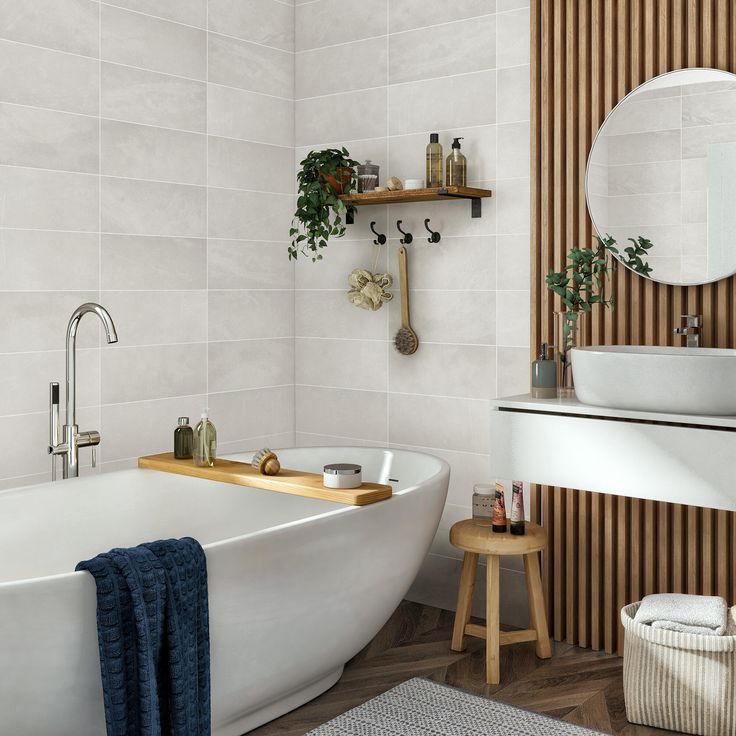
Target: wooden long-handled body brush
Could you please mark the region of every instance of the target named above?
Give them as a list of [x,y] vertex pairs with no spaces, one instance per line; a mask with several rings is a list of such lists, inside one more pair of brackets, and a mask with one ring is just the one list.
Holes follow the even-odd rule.
[[418,336],[412,328],[410,322],[408,277],[407,270],[407,251],[405,247],[400,247],[399,252],[400,282],[402,325],[396,334],[394,343],[397,351],[404,355],[411,355],[417,351],[419,343]]

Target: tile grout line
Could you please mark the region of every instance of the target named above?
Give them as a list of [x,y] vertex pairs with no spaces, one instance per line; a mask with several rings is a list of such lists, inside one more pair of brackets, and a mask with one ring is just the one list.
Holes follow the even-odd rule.
[[[98,202],[98,302],[102,302],[102,274],[103,270],[102,263],[103,256],[102,237],[102,116],[102,6],[98,4],[98,53],[99,57],[98,66]],[[103,355],[101,345],[98,349],[98,425],[101,437],[103,432],[102,413],[103,371]],[[104,446],[99,446],[99,453],[100,459],[99,468],[104,460]]]

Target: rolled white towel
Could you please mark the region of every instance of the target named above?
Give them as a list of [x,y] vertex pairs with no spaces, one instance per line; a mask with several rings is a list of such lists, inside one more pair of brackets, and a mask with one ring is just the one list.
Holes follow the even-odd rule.
[[721,636],[726,632],[728,609],[725,599],[717,596],[703,596],[680,594],[655,594],[647,596],[643,599],[634,619],[638,623],[649,624],[657,628],[670,629],[681,632]]

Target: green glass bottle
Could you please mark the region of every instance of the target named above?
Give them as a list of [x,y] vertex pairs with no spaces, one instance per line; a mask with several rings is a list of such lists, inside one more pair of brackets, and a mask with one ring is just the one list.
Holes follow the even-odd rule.
[[177,426],[174,432],[174,456],[178,459],[191,459],[193,455],[193,445],[194,433],[192,428],[189,423],[189,417],[179,417]]

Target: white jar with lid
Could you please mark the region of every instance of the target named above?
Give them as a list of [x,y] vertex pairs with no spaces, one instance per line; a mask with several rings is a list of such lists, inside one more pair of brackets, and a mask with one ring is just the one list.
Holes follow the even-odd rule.
[[356,464],[346,463],[326,464],[323,469],[323,485],[328,488],[341,489],[350,489],[359,488],[362,484],[362,466]]

